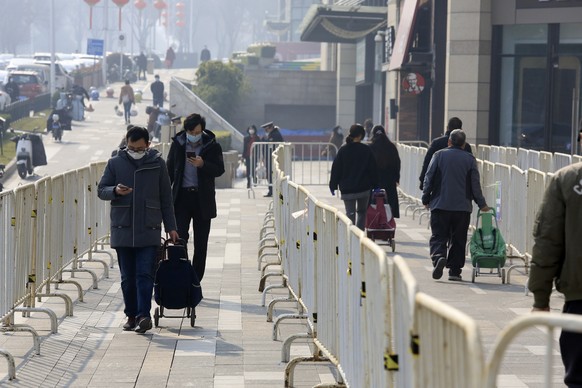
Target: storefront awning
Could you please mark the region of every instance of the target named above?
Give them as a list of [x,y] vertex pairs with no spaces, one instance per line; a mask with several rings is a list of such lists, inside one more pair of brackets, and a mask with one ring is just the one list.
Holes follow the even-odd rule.
[[416,17],[419,0],[405,0],[404,6],[401,14],[400,23],[399,23],[395,41],[390,60],[389,71],[397,70],[402,67],[404,60],[407,56],[409,51],[411,41],[411,37]]
[[302,41],[340,43],[355,43],[367,35],[376,31],[386,26],[387,12],[387,7],[357,6],[321,5],[314,4],[310,7],[300,27]]

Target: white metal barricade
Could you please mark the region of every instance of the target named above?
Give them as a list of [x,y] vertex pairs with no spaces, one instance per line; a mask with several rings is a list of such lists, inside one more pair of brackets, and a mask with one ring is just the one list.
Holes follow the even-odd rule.
[[544,172],[552,172],[554,171],[553,160],[553,154],[550,152],[544,151],[540,151],[539,156],[539,169]]
[[534,150],[528,150],[527,155],[528,160],[527,164],[527,168],[530,169],[534,169],[539,170],[540,168],[540,151]]
[[492,145],[491,147],[490,145],[490,150],[489,161],[495,163],[503,163],[504,161],[502,162],[501,147]]
[[487,145],[483,145],[481,144],[477,146],[476,155],[475,155],[477,159],[486,160],[490,160],[490,158],[491,146]]
[[454,388],[481,387],[484,359],[477,323],[472,318],[437,299],[419,291],[416,295],[415,316],[416,332],[419,337],[419,355],[416,360],[418,364],[418,374],[416,380],[416,387],[421,388],[429,387],[440,388]]
[[573,332],[582,333],[582,317],[570,314],[559,314],[543,312],[538,312],[514,319],[507,325],[497,337],[493,350],[488,356],[485,372],[485,383],[482,385],[486,388],[493,388],[498,387],[496,383],[503,360],[505,354],[512,341],[521,333],[525,330],[532,327],[541,326],[546,328],[546,341],[544,362],[538,368],[544,370],[544,378],[543,387],[548,388],[552,387],[553,374],[554,370],[553,355],[553,351],[555,340],[555,329],[558,328]]
[[546,174],[540,171],[532,169],[527,170],[527,184],[526,201],[527,205],[526,208],[525,227],[524,227],[526,235],[526,248],[525,252],[531,254],[534,242],[533,235],[533,229],[537,212],[542,201],[545,190],[545,178]]
[[517,151],[517,163],[516,165],[521,169],[525,171],[529,168],[529,163],[528,165],[529,160],[528,155],[528,150],[523,148],[519,148]]
[[[509,195],[510,204],[508,218],[514,222],[517,220],[522,220],[519,222],[524,222],[526,218],[526,212],[527,202],[524,197],[524,189],[527,185],[527,177],[525,172],[513,164],[511,167],[511,181]],[[506,238],[512,249],[523,255],[526,253],[526,236],[527,232],[524,227],[515,227],[509,229],[509,232]]]
[[549,172],[554,172],[558,170],[571,164],[572,164],[572,159],[571,155],[560,153],[554,153],[553,166],[553,170]]
[[333,161],[330,152],[322,152],[331,148],[334,148],[337,154],[337,148],[333,143],[313,142],[291,142],[292,150],[292,173],[290,175],[295,182],[302,185],[328,185],[330,178],[331,168]]
[[511,182],[511,167],[507,165],[496,162],[495,167],[494,179],[497,184],[496,188],[498,193],[496,202],[489,205],[495,208],[499,229],[504,237],[506,241],[506,244],[510,244],[510,228],[512,224],[512,220],[509,216],[509,211],[511,204],[510,190]]

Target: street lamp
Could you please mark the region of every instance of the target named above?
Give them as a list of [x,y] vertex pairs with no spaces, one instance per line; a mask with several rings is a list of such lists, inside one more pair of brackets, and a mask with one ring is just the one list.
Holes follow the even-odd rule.
[[377,102],[376,107],[374,110],[376,114],[374,115],[376,119],[374,121],[379,124],[383,123],[382,122],[382,116],[384,108],[383,103],[383,91],[384,87],[383,82],[382,66],[384,61],[384,45],[385,31],[378,31],[374,37],[375,47],[374,87],[374,100]]

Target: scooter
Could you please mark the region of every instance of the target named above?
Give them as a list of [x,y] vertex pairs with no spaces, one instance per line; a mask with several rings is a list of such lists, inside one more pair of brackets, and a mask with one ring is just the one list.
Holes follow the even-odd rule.
[[10,139],[16,143],[16,161],[18,174],[23,179],[27,177],[27,175],[33,175],[35,165],[36,166],[47,165],[46,155],[42,141],[42,138],[38,135],[30,133],[22,132],[20,134]]

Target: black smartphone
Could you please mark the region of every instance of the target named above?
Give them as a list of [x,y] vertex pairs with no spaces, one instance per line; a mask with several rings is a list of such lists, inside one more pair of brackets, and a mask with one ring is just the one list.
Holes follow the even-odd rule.
[[187,158],[196,158],[196,152],[192,151],[187,151],[186,154]]
[[118,186],[120,189],[127,190],[131,188],[123,184],[119,183]]

